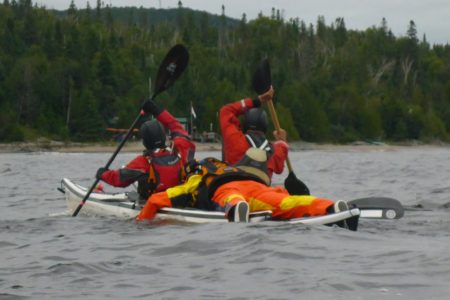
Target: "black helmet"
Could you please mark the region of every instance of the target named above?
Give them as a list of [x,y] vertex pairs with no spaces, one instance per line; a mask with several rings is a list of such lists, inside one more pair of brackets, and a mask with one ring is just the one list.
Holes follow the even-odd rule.
[[263,109],[259,108],[252,108],[245,112],[245,116],[243,124],[244,133],[248,130],[252,130],[261,131],[265,133],[266,133],[268,124],[267,115],[265,111]]
[[155,119],[153,120],[144,122],[141,127],[140,131],[144,146],[148,150],[152,150],[158,148],[165,148],[166,134],[164,127]]

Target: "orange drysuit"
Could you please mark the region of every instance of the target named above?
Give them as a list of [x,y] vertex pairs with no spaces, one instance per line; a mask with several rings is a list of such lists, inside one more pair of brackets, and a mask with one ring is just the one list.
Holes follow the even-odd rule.
[[221,185],[215,192],[212,201],[217,204],[227,213],[234,205],[241,201],[248,201],[251,212],[265,210],[272,210],[272,218],[283,220],[295,218],[299,218],[309,216],[318,216],[327,214],[327,208],[335,203],[330,200],[308,195],[289,195],[286,189],[279,187],[271,187],[255,181],[247,180],[249,181],[234,181]]
[[[327,214],[327,208],[331,206],[334,202],[330,200],[308,195],[289,195],[285,189],[280,187],[270,187],[258,182],[251,180],[242,180],[225,183],[216,189],[211,200],[216,205],[217,209],[226,213],[238,202],[243,200],[248,202],[250,207],[250,212],[265,210],[271,210],[274,219],[287,219],[323,215]],[[197,191],[199,186],[202,182],[202,175],[192,175],[185,184],[168,189],[163,192],[153,194],[148,200],[138,216],[136,220],[152,219],[160,208],[167,207],[182,206],[188,203],[197,196]]]

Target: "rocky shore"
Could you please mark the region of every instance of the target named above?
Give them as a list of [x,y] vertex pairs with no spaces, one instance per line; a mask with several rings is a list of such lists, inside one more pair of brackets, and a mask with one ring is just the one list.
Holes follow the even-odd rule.
[[[114,152],[119,144],[114,142],[92,143],[68,143],[44,139],[40,139],[35,142],[5,143],[0,143],[0,153],[40,152],[61,152],[65,153],[76,152],[84,152],[88,153],[97,152]],[[415,141],[398,144],[389,144],[377,142],[365,142],[361,141],[343,145],[333,144],[319,144],[303,142],[290,142],[290,151],[319,150],[342,151],[386,151],[400,149],[406,147],[450,147],[449,144],[438,142],[431,144],[425,144]],[[143,150],[143,146],[140,141],[132,141],[125,144],[121,151],[124,152],[133,152],[138,153]],[[220,151],[222,146],[218,143],[196,143],[197,151]]]

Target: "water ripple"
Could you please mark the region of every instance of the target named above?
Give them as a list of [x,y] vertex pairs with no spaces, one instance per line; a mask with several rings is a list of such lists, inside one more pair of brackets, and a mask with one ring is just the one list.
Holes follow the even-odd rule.
[[[450,189],[448,183],[449,165],[450,150],[445,148],[427,149],[408,149],[392,151],[303,151],[290,154],[297,175],[308,184],[314,194],[332,199],[345,199],[372,196],[395,197],[410,208],[402,219],[391,221],[361,219],[358,232],[350,232],[337,227],[292,225],[275,222],[259,224],[209,224],[188,226],[179,224],[148,224],[81,216],[71,217],[62,195],[56,190],[62,177],[69,177],[86,186],[92,184],[92,173],[110,157],[107,153],[86,154],[40,153],[0,155],[0,250],[0,299],[272,299],[447,299],[450,292],[450,253],[447,248],[450,243]],[[111,168],[119,167],[135,157],[133,153],[123,153],[117,157]],[[274,181],[282,183],[287,173],[276,176]],[[202,153],[198,155],[214,156],[219,153]]]

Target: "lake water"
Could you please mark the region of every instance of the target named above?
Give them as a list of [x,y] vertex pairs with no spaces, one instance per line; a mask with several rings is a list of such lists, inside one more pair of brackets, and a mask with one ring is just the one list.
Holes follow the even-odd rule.
[[[63,196],[57,189],[61,178],[66,177],[86,186],[91,186],[96,169],[105,164],[112,153],[42,153],[0,154],[0,299],[346,299],[450,299],[450,208],[450,148],[431,147],[405,148],[391,150],[315,150],[294,152],[290,155],[297,176],[307,183],[313,194],[334,199],[351,199],[369,196],[394,197],[407,206],[422,204],[423,209],[406,211],[401,220],[360,220],[359,231],[352,232],[337,227],[259,224],[153,225],[84,216],[71,217],[67,212]],[[117,167],[132,159],[134,154],[119,154],[113,166]],[[219,152],[200,152],[197,157],[219,156]],[[280,184],[287,174],[273,178]]]

